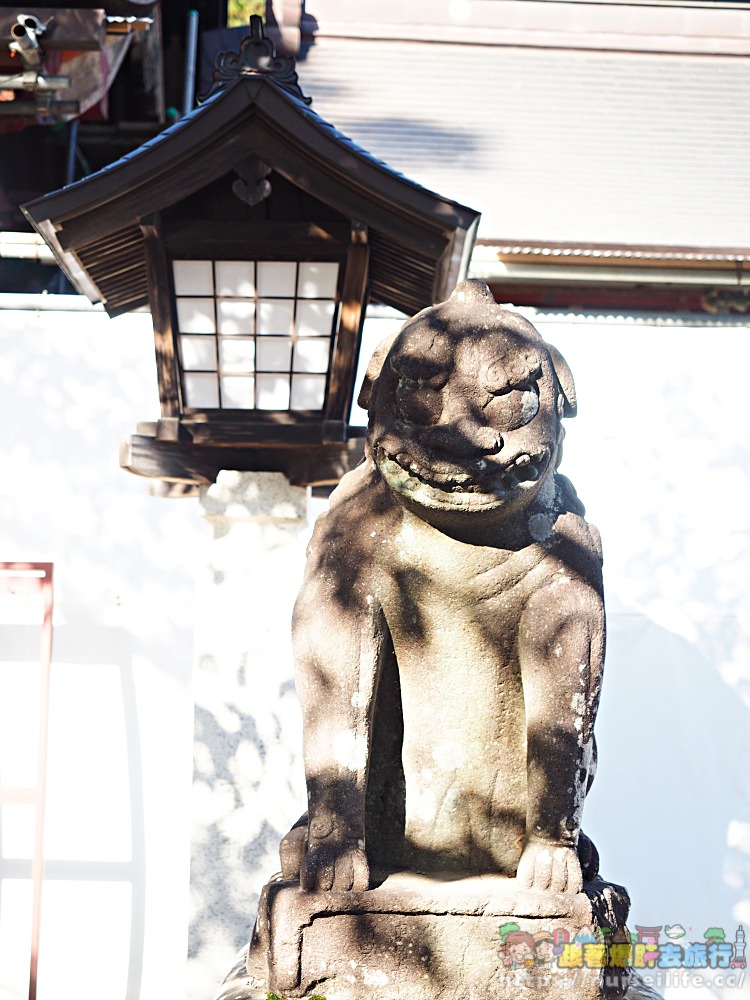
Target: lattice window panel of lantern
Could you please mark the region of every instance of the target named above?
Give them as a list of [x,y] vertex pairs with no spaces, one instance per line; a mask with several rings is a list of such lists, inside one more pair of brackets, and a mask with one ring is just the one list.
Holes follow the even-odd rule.
[[334,261],[241,261],[175,260],[172,265],[176,300],[177,338],[181,362],[183,403],[187,409],[249,409],[271,411],[297,410],[319,412],[324,408],[338,306],[339,263]]

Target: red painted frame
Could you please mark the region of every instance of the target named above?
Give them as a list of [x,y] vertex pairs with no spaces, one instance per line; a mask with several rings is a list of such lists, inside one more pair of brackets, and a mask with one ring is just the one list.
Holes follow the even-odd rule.
[[28,1000],[36,1000],[44,861],[43,857],[50,679],[52,654],[53,568],[52,563],[1,562],[0,567],[0,593],[20,596],[37,595],[41,597],[43,610],[40,637],[39,658],[41,669],[37,784],[33,787],[0,787],[0,803],[22,803],[34,805],[36,810],[35,825],[35,839],[31,873],[33,891]]

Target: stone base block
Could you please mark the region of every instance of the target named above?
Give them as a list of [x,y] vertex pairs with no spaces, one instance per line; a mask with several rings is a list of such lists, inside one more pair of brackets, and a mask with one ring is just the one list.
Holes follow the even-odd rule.
[[[606,950],[596,944],[611,937],[624,940],[629,901],[625,890],[597,879],[577,895],[536,892],[517,886],[515,879],[490,876],[448,880],[397,872],[383,879],[376,888],[360,893],[306,893],[295,882],[273,879],[264,889],[241,992],[238,978],[225,984],[233,998],[275,995],[285,998],[319,997],[328,1000],[569,1000],[618,1000],[627,992],[628,976],[625,968],[602,966]],[[579,937],[593,945],[579,966],[570,947],[564,959],[551,951]],[[533,952],[533,943],[547,940],[546,955]]]

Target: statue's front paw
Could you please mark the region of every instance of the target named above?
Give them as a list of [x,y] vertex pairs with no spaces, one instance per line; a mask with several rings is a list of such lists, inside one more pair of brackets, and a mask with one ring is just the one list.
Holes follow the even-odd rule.
[[518,866],[517,880],[523,887],[546,891],[572,893],[581,892],[583,881],[581,864],[575,847],[548,842],[532,841],[525,846]]
[[347,845],[322,844],[312,848],[307,854],[300,869],[300,886],[307,891],[366,891],[369,887],[369,865],[364,849]]

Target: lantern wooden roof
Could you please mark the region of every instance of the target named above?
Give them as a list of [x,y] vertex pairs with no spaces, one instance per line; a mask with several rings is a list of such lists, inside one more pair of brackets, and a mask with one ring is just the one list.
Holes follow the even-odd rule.
[[[367,228],[370,256],[369,287],[370,298],[410,314],[447,296],[466,270],[480,214],[417,185],[362,150],[311,110],[296,85],[288,89],[275,76],[243,71],[187,116],[140,148],[85,179],[24,205],[25,215],[50,246],[75,287],[114,316],[148,304],[147,236],[141,228],[146,221],[193,197],[252,158],[269,166],[277,176],[347,220]],[[214,227],[216,239],[252,241],[255,218],[245,218],[239,233],[236,222]]]
[[[87,178],[23,206],[27,217],[51,248],[75,287],[114,316],[149,304],[154,324],[161,416],[156,423],[143,424],[123,445],[120,465],[135,473],[169,483],[193,486],[212,482],[219,469],[281,471],[298,484],[333,483],[358,460],[362,448],[358,430],[348,425],[364,307],[367,297],[410,314],[448,296],[466,270],[480,214],[413,183],[364,151],[313,112],[299,87],[292,57],[277,55],[255,16],[238,53],[222,53],[217,61],[213,92],[202,105],[139,149]],[[327,334],[316,319],[298,341],[297,319],[288,330],[243,326],[232,347],[225,338],[238,332],[201,319],[197,330],[179,309],[203,308],[205,293],[223,318],[221,298],[247,294],[217,290],[215,275],[238,272],[231,262],[244,262],[264,273],[288,271],[290,260],[297,276],[321,271],[321,261],[339,268],[336,290],[321,295],[327,305],[308,310],[294,298],[299,315],[330,315],[333,325]],[[274,295],[259,279],[252,323],[265,324]],[[177,287],[174,268],[193,275],[206,268],[206,288]],[[308,289],[299,295],[322,298]]]

